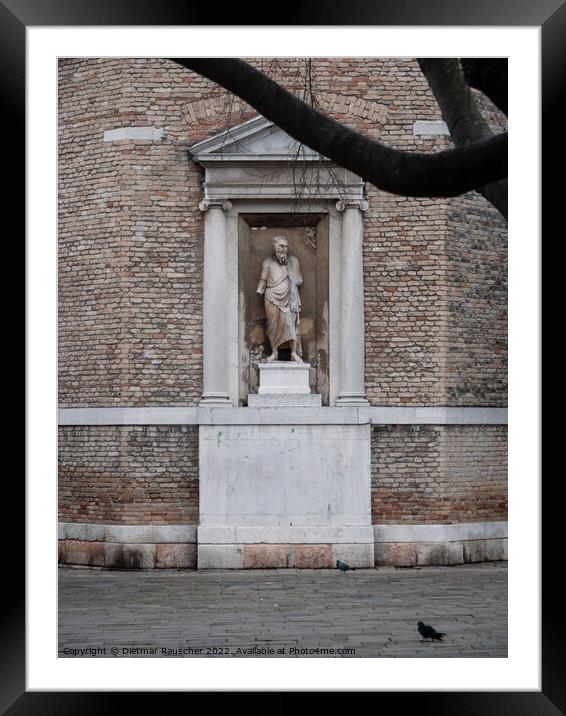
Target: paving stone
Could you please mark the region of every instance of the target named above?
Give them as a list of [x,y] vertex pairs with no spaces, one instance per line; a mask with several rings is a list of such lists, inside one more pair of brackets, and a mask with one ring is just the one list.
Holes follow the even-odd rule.
[[[250,656],[313,658],[321,657],[446,658],[507,657],[507,570],[505,561],[470,565],[399,570],[386,569],[358,570],[344,574],[336,570],[308,569],[181,571],[167,569],[130,571],[61,566],[59,580],[59,656],[71,656],[63,650],[93,647],[119,648],[118,657],[169,656],[173,654],[122,653],[123,648],[189,649],[175,657],[214,658],[251,657],[239,650],[271,646],[276,653]],[[448,634],[442,643],[421,642],[416,626],[419,619]],[[354,650],[346,653],[321,653],[319,649]],[[313,654],[290,653],[290,649],[311,649]],[[222,647],[230,653],[212,653],[213,648]]]

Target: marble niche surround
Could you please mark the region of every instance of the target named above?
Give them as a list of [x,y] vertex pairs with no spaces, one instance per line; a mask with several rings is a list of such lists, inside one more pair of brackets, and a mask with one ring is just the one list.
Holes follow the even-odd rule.
[[[363,231],[362,214],[367,208],[361,178],[328,162],[306,147],[298,147],[295,141],[263,117],[258,117],[188,148],[191,158],[205,169],[204,196],[199,204],[205,219],[203,396],[198,411],[210,415],[210,424],[199,421],[200,520],[197,532],[198,568],[333,567],[337,558],[359,567],[374,566],[374,543],[370,501],[370,420],[364,385],[364,320],[362,251]],[[298,210],[329,215],[329,407],[292,406],[269,407],[270,419],[265,423],[265,408],[238,408],[242,325],[239,311],[238,260],[239,218],[241,214],[296,214]],[[297,201],[297,161],[301,177],[300,210]]]

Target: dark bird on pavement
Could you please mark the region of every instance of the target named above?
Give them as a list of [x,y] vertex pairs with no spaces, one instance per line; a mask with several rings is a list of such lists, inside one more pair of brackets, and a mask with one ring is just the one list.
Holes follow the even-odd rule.
[[442,641],[442,637],[447,635],[444,633],[438,632],[431,626],[419,621],[417,627],[418,625],[418,630],[424,640],[429,638],[432,640],[437,640]]
[[350,567],[347,563],[340,561],[342,560],[337,560],[336,562],[336,566],[340,571],[345,572],[349,570],[354,570],[355,568]]

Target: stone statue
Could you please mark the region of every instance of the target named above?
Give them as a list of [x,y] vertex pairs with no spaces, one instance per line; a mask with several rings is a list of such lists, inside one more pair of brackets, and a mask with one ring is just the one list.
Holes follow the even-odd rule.
[[267,333],[272,349],[272,354],[266,359],[269,362],[278,360],[278,348],[285,343],[290,343],[292,361],[303,362],[297,352],[297,331],[300,320],[301,303],[298,288],[303,282],[298,259],[293,255],[288,255],[288,242],[285,236],[274,236],[273,241],[273,255],[263,260],[261,275],[257,290],[257,294],[264,295],[265,311],[267,322]]

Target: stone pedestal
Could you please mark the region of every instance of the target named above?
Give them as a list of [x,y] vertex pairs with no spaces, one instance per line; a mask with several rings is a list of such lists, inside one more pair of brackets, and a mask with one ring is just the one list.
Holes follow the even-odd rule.
[[198,530],[198,568],[274,568],[285,567],[334,568],[337,558],[357,567],[372,567],[374,563],[374,539],[371,521],[370,478],[370,424],[337,425],[273,424],[200,426],[200,524]]
[[310,394],[309,379],[309,371],[311,367],[309,363],[299,363],[292,361],[274,361],[270,363],[259,363],[258,368],[260,376],[259,394]]
[[258,363],[260,379],[258,394],[248,394],[248,406],[253,407],[287,406],[304,407],[321,407],[321,396],[317,394],[312,394],[309,385],[309,372],[311,367],[309,363],[299,363],[291,361],[274,361],[270,363]]

